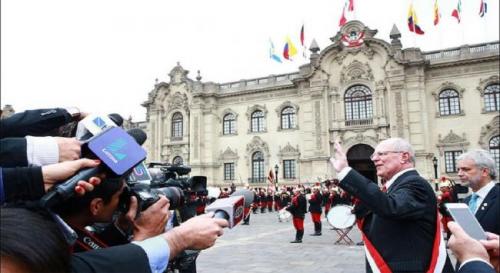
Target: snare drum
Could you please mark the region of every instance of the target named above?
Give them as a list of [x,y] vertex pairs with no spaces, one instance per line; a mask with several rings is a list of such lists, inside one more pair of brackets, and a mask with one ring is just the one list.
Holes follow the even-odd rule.
[[292,216],[292,214],[284,208],[280,210],[278,214],[278,218],[280,222],[287,221],[287,223]]
[[351,212],[353,208],[353,207],[345,205],[338,205],[334,207],[328,212],[328,213],[326,217],[329,224],[333,227],[339,229],[344,229],[349,228],[353,226],[356,220],[355,215]]

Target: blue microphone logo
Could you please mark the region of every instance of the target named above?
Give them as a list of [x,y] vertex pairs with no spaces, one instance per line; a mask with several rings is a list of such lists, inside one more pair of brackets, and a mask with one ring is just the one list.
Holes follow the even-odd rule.
[[106,122],[100,117],[95,117],[97,118],[93,119],[93,123],[100,128],[103,129],[107,127]]
[[101,150],[109,159],[115,163],[115,164],[124,159],[127,157],[127,154],[123,152],[124,149],[127,143],[123,138],[119,138],[114,141]]

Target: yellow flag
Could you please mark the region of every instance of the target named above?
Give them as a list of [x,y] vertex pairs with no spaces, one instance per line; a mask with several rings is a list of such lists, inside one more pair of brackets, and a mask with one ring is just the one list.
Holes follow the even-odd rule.
[[289,37],[287,35],[288,50],[288,54],[290,57],[295,55],[297,54],[297,50],[293,43],[291,41]]

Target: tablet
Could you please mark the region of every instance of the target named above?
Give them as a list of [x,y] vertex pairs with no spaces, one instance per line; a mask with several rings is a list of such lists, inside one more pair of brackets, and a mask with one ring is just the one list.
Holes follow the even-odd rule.
[[461,226],[462,228],[468,235],[477,240],[486,240],[487,238],[486,234],[474,215],[472,213],[467,205],[463,203],[446,203],[445,205],[455,222]]

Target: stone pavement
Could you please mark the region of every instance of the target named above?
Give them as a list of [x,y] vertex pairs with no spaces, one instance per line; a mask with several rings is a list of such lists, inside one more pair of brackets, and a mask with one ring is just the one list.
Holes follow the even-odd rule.
[[[324,219],[323,224],[323,236],[310,236],[314,229],[309,213],[305,216],[305,233],[302,244],[294,244],[288,243],[296,237],[292,222],[278,222],[277,212],[269,213],[251,215],[250,225],[239,225],[231,230],[227,229],[212,248],[202,251],[197,260],[197,273],[268,273],[277,272],[310,273],[361,273],[365,271],[364,247],[354,245],[335,245],[334,243],[338,238],[337,234]],[[359,242],[361,239],[359,230],[355,226],[348,235],[355,242]]]
[[[364,247],[355,245],[335,245],[334,243],[338,238],[337,234],[323,218],[323,236],[310,236],[314,229],[309,213],[305,216],[305,233],[302,244],[294,244],[288,243],[294,239],[295,233],[292,222],[278,222],[277,213],[273,213],[255,214],[251,215],[250,225],[239,225],[232,229],[225,229],[224,235],[220,237],[212,248],[202,251],[197,260],[197,273],[279,273],[283,272],[298,273],[365,273]],[[361,241],[360,232],[355,225],[348,235],[355,243]],[[451,254],[452,264],[456,261]]]

